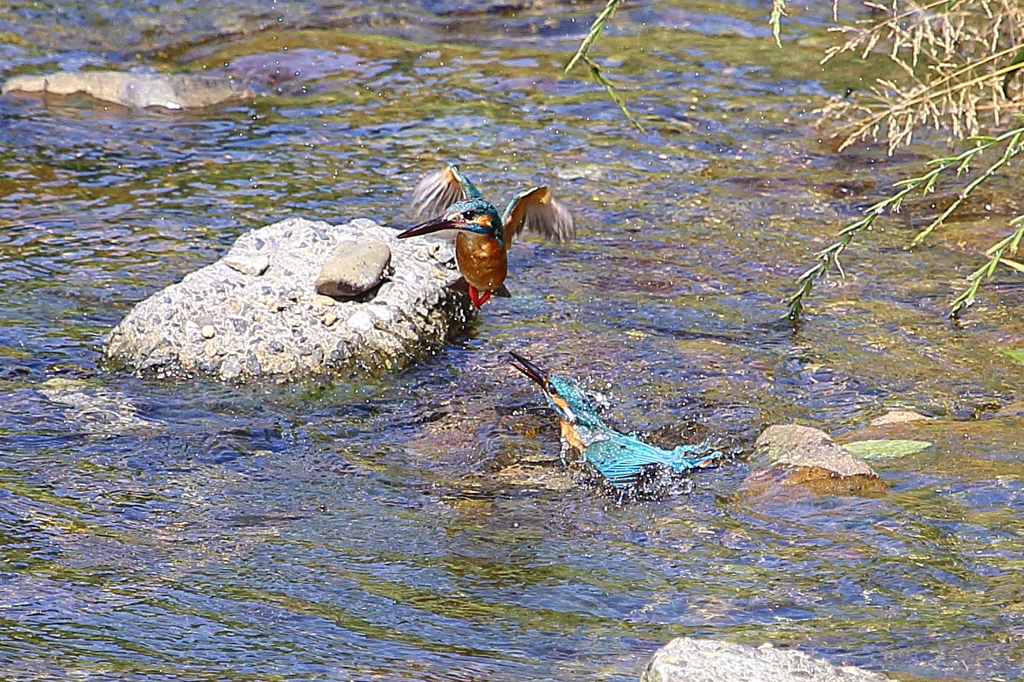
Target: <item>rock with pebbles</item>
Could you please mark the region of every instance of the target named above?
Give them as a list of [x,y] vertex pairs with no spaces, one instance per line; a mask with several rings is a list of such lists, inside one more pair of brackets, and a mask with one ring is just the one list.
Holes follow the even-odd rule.
[[812,657],[800,651],[789,649],[778,649],[769,644],[758,647],[700,638],[684,637],[673,640],[656,652],[640,677],[640,682],[888,682],[892,679],[879,673],[852,666],[837,666],[823,659]]
[[[372,373],[402,367],[427,350],[439,346],[462,331],[475,314],[467,296],[450,286],[460,280],[451,246],[422,239],[396,240],[396,232],[363,218],[341,225],[292,218],[242,235],[224,258],[199,270],[139,303],[106,337],[103,353],[113,363],[153,377],[184,377],[203,374],[238,383],[267,378],[280,381],[336,373]],[[393,256],[394,275],[358,301],[342,301],[316,293],[316,281],[326,260],[345,242],[359,242],[368,238],[383,243]]]
[[20,76],[9,79],[2,87],[2,94],[13,92],[36,94],[41,93],[64,96],[82,93],[97,99],[132,108],[160,107],[172,110],[204,108],[251,99],[256,95],[252,90],[230,78],[205,75],[175,74],[142,74],[107,71],[59,72],[43,76]]
[[382,282],[390,267],[392,253],[386,242],[370,237],[364,237],[357,240],[346,240],[337,246],[324,264],[316,281],[316,290],[319,294],[336,298],[353,298],[372,290]]

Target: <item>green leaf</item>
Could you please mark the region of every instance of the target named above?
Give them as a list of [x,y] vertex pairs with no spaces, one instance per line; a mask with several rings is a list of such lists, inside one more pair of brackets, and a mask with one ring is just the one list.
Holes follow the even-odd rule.
[[769,21],[774,39],[778,47],[782,48],[780,35],[781,33],[781,18],[786,15],[786,0],[772,0],[772,6]]
[[843,444],[843,447],[856,456],[865,459],[884,459],[904,457],[921,451],[931,446],[932,442],[915,440],[899,440],[879,439],[877,440],[866,440]]
[[1010,349],[1003,352],[1008,356],[1014,361],[1020,364],[1024,364],[1024,349]]

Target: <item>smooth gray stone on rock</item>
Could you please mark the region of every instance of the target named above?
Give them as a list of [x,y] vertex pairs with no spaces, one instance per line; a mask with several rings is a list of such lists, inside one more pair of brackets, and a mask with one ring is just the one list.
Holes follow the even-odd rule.
[[881,674],[852,666],[836,666],[823,659],[812,657],[800,651],[788,649],[778,649],[769,644],[758,647],[700,638],[684,637],[675,639],[656,652],[640,677],[640,682],[890,682],[891,678]]
[[[109,361],[149,376],[183,378],[201,373],[237,383],[266,378],[281,381],[334,373],[373,373],[403,367],[425,351],[439,346],[462,331],[476,313],[466,295],[449,287],[460,279],[450,247],[448,261],[440,262],[426,239],[396,240],[398,232],[361,218],[341,225],[291,218],[241,235],[224,258],[189,275],[136,305],[105,339],[104,354]],[[371,237],[387,244],[393,255],[394,275],[369,302],[339,301],[316,293],[315,282],[321,265],[341,242]],[[260,277],[248,276],[229,266],[226,262],[266,257],[270,265]]]
[[347,298],[358,296],[374,288],[382,281],[391,262],[391,250],[385,242],[371,237],[364,237],[357,240],[344,241],[336,247],[322,267],[316,281],[316,290],[319,294],[332,297]]
[[56,95],[68,95],[83,93],[97,99],[133,108],[161,107],[173,110],[207,107],[254,98],[255,92],[228,77],[182,74],[171,75],[159,74],[142,74],[108,71],[90,71],[86,72],[60,72],[43,76],[21,76],[12,78],[5,82],[0,92],[45,93]]

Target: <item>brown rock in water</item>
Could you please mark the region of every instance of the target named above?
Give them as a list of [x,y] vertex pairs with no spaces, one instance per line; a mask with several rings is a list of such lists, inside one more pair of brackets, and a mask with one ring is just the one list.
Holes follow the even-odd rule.
[[896,424],[900,424],[918,421],[934,421],[934,418],[926,416],[910,410],[893,410],[870,421],[869,426],[877,427],[878,426],[886,426]]
[[774,425],[765,430],[756,441],[751,459],[752,471],[740,486],[739,493],[745,497],[787,497],[795,493],[855,495],[878,495],[888,488],[869,465],[853,455],[824,432],[814,428],[796,425]]
[[105,101],[132,108],[160,107],[172,110],[202,108],[250,99],[256,95],[253,91],[230,78],[206,75],[174,74],[141,74],[107,71],[60,72],[43,76],[18,76],[5,82],[0,92],[42,93],[65,96],[80,93]]
[[754,445],[755,456],[765,456],[771,465],[800,466],[822,468],[840,476],[867,475],[876,475],[872,468],[851,454],[838,444],[826,433],[818,429],[797,425],[772,425],[759,436]]
[[356,240],[343,241],[335,248],[322,267],[315,283],[317,294],[338,298],[353,298],[373,289],[383,280],[391,262],[391,251],[388,245],[382,241],[371,237],[362,237]]

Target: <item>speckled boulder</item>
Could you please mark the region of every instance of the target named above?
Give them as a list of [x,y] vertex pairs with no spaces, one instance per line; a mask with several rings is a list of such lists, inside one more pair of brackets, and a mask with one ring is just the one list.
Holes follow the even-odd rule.
[[702,638],[684,637],[673,640],[656,652],[640,678],[640,682],[887,682],[891,679],[879,673],[851,666],[836,666],[829,662],[795,650],[778,649],[769,644],[756,647]]
[[[430,348],[437,347],[461,332],[476,313],[465,294],[449,287],[460,279],[449,244],[424,239],[396,240],[397,232],[361,218],[342,225],[292,218],[242,235],[224,258],[199,270],[139,303],[107,336],[103,349],[108,361],[154,377],[180,377],[203,374],[238,383],[267,378],[280,381],[333,373],[373,373],[402,367]],[[316,293],[315,281],[324,263],[340,243],[369,237],[382,241],[391,249],[394,274],[363,301],[341,301]]]

